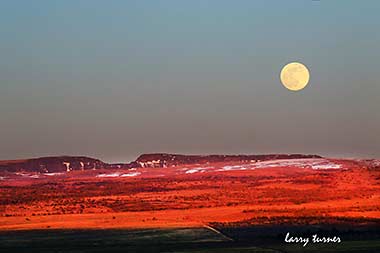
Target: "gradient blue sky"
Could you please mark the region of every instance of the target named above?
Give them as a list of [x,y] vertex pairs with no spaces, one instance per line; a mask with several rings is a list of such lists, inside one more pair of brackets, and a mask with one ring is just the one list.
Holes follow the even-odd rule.
[[[206,153],[314,153],[331,156],[380,157],[380,14],[380,1],[313,1],[309,0],[257,1],[54,1],[9,1],[0,1],[0,114],[1,118],[0,159],[11,159],[61,154],[94,156],[107,161],[128,161],[145,152]],[[311,71],[311,80],[307,89],[296,93],[287,91],[279,82],[279,72],[284,65],[292,61],[302,61]]]

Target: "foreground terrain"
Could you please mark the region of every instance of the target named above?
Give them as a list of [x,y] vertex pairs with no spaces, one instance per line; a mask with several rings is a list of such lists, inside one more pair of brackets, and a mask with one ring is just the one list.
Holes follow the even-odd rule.
[[[1,174],[0,187],[0,227],[4,239],[13,236],[28,235],[24,230],[37,231],[44,236],[44,231],[75,231],[100,230],[121,231],[117,238],[128,231],[162,231],[178,231],[182,234],[193,229],[201,234],[203,242],[212,243],[205,248],[220,247],[211,244],[218,242],[224,247],[248,247],[249,251],[242,252],[271,252],[268,245],[279,244],[284,251],[284,237],[287,230],[305,234],[314,227],[325,233],[334,232],[345,236],[345,244],[341,244],[342,252],[348,252],[344,245],[360,243],[357,249],[363,248],[360,242],[369,239],[373,243],[365,244],[369,247],[378,247],[380,216],[380,175],[379,162],[375,160],[352,160],[316,158],[226,161],[179,164],[168,166],[139,166],[128,168],[119,167],[114,168],[60,172],[7,171]],[[298,252],[290,245],[286,245],[288,252]],[[145,164],[154,164],[158,160],[145,161]],[[12,248],[12,241],[7,240],[8,247]],[[167,252],[182,252],[169,248]],[[195,250],[186,252],[204,252]]]

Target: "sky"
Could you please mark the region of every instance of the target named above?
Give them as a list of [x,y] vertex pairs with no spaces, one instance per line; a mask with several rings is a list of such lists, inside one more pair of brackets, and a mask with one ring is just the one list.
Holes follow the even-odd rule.
[[[142,153],[161,152],[192,154],[222,154],[309,153],[338,157],[380,157],[380,14],[380,1],[311,1],[305,0],[267,1],[176,0],[168,1],[99,1],[55,0],[28,1],[11,0],[0,2],[0,159],[12,159],[58,155],[84,155],[98,158],[108,162],[123,162],[132,160]],[[297,92],[288,91],[280,84],[279,75],[282,67],[292,61],[303,62],[310,71],[310,82],[304,90]]]

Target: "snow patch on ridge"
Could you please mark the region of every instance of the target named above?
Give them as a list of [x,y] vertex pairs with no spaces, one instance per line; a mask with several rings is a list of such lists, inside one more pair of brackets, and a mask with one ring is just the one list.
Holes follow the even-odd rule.
[[95,177],[97,177],[101,178],[114,177],[132,177],[140,175],[142,173],[138,172],[125,173],[117,172],[113,172],[115,173],[104,174],[100,174]]
[[225,166],[220,169],[216,170],[217,171],[225,171],[240,170],[247,170],[247,167],[250,165],[236,165],[232,166],[228,165],[229,166]]
[[224,166],[220,169],[215,171],[223,171],[244,170],[248,170],[261,169],[270,168],[291,167],[313,169],[317,170],[320,169],[341,169],[343,165],[332,162],[326,159],[322,159],[316,158],[318,159],[288,159],[274,160],[262,161],[254,162],[249,164],[233,165],[228,165]]
[[32,174],[19,172],[14,173],[19,176],[31,178],[40,178],[40,176],[36,174]]
[[296,167],[300,168],[319,169],[341,169],[342,165],[333,162],[326,159],[320,158],[316,158],[318,159],[299,159],[279,160],[275,160],[258,162],[254,164],[255,169],[256,168],[265,168],[286,167]]
[[100,178],[105,177],[119,177],[121,173],[119,172],[114,172],[116,173],[104,174],[100,174],[95,177],[102,177]]
[[131,172],[133,173],[122,174],[121,177],[132,177],[137,176],[141,174],[140,172]]
[[185,174],[191,174],[200,172],[201,173],[205,172],[206,170],[214,168],[215,167],[196,167],[198,168],[194,168],[186,170]]
[[321,169],[341,169],[342,167],[341,165],[332,163],[327,163],[329,164],[312,165],[311,168],[316,170]]
[[65,173],[59,172],[55,173],[44,173],[44,175],[49,176],[53,176],[62,175]]
[[185,174],[191,174],[200,172],[204,172],[204,168],[200,168],[202,167],[198,168],[194,168],[186,171]]

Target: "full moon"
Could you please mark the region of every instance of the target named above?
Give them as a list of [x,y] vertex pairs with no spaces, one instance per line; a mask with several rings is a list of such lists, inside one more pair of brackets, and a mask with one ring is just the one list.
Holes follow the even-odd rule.
[[280,76],[281,81],[284,86],[288,89],[292,91],[297,91],[301,90],[306,87],[309,81],[310,77],[309,71],[306,66],[301,63],[296,62],[292,62],[284,66],[281,71]]

